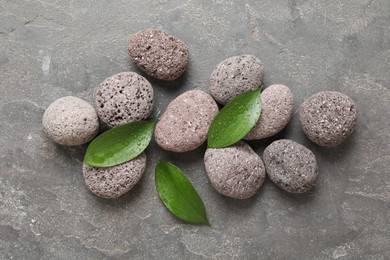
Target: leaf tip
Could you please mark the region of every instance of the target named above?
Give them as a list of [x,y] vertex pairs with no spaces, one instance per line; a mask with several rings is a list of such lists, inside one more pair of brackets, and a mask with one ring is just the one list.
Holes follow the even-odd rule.
[[212,226],[208,219],[207,218],[206,216],[205,223],[204,224],[208,226],[210,228],[212,228]]

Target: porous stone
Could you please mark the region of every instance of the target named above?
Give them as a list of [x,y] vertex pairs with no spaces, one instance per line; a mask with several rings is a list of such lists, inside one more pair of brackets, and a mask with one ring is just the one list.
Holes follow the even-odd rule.
[[303,130],[309,139],[320,146],[325,146],[329,147],[336,146],[343,142],[351,135],[355,128],[357,120],[357,110],[354,101],[346,95],[342,93],[334,91],[320,91],[309,98],[300,106],[300,120]]
[[249,145],[242,141],[241,141],[234,145],[226,148],[207,148],[204,158],[205,166],[208,177],[215,190],[223,195],[238,199],[245,199],[254,195],[264,182],[265,176],[265,168],[263,162],[258,154],[255,153]]
[[146,156],[144,152],[140,155],[132,160],[122,164],[115,166],[103,168],[94,167],[86,165],[83,165],[83,175],[86,185],[91,192],[100,197],[109,199],[116,198],[123,195],[129,191],[138,183],[146,169]]
[[114,127],[125,123],[147,119],[153,111],[153,89],[151,85],[144,77],[133,72],[123,72],[110,77],[104,80],[96,90],[96,110],[101,120],[111,127]]
[[246,136],[244,139],[249,140],[261,139],[272,136],[278,133],[287,125],[291,118],[293,110],[293,94],[287,86],[279,84],[275,84],[270,86],[263,91],[261,95],[262,105],[262,110],[260,118],[256,125],[252,129]]
[[260,59],[252,55],[240,55],[231,57],[219,63],[215,68],[211,75],[210,89],[210,93],[217,102],[223,105],[227,104],[232,99],[236,96],[245,92],[257,89],[263,84],[264,67]]
[[272,181],[279,187],[284,190],[293,193],[304,193],[313,187],[318,173],[318,168],[315,156],[309,149],[300,144],[290,140],[283,139],[272,142],[264,151],[263,158],[267,174]]
[[204,143],[207,138],[208,129],[212,121],[218,112],[218,106],[210,95],[200,90],[191,90],[180,95],[169,104],[166,110],[157,124],[155,130],[155,140],[160,147],[166,150],[176,152],[187,152],[195,149]]
[[68,146],[79,145],[89,142],[97,135],[99,128],[99,122],[97,114],[94,108],[87,102],[79,98],[71,96],[67,96],[58,99],[51,104],[44,112],[42,122],[44,131],[50,139],[59,144]]
[[137,32],[130,36],[128,51],[129,55],[136,65],[143,71],[149,75],[161,80],[175,80],[186,70],[189,59],[189,53],[188,48],[184,42],[172,35],[157,29],[145,29]]

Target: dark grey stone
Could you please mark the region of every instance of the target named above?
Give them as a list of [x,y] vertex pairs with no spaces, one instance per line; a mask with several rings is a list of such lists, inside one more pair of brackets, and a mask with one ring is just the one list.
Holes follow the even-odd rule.
[[139,31],[130,36],[129,41],[129,48],[128,46],[129,55],[136,65],[143,71],[149,75],[161,80],[174,80],[183,74],[187,67],[189,59],[189,54],[187,45],[182,41],[174,36],[157,29],[146,29]]
[[113,127],[130,122],[138,121],[147,119],[153,111],[153,89],[151,85],[144,77],[133,72],[124,72],[112,76],[104,80],[96,90],[96,110],[101,120],[111,127]]
[[[359,259],[384,260],[390,258],[389,180],[390,128],[390,57],[389,53],[390,37],[390,0],[336,0],[332,1],[276,0],[249,1],[213,0],[92,1],[0,0],[0,225],[6,239],[0,241],[0,259],[86,259],[285,259],[336,260]],[[153,140],[146,151],[148,162],[144,176],[132,190],[115,200],[106,200],[93,195],[85,186],[81,168],[85,147],[64,147],[53,143],[42,131],[42,116],[46,108],[57,98],[73,95],[93,104],[96,87],[107,77],[125,71],[142,73],[128,57],[128,36],[142,28],[160,28],[183,40],[190,49],[190,61],[186,74],[174,81],[160,81],[143,74],[154,86],[154,116],[161,114],[172,100],[182,93],[195,88],[208,92],[211,72],[219,62],[229,57],[246,53],[260,57],[265,66],[264,87],[279,83],[289,87],[294,94],[295,110],[289,124],[276,136],[249,143],[257,154],[261,154],[272,141],[283,138],[291,139],[304,145],[315,153],[320,172],[315,187],[304,194],[291,194],[280,190],[268,178],[254,197],[246,200],[234,200],[218,194],[209,182],[204,166],[205,145],[185,154],[163,151]],[[297,111],[299,105],[312,95],[323,90],[339,91],[351,97],[357,105],[359,116],[354,133],[342,144],[333,148],[320,147],[309,140],[302,131]],[[174,218],[162,204],[155,190],[154,169],[159,159],[171,161],[183,170],[203,199],[212,227],[188,225]]]
[[300,120],[303,130],[309,139],[320,146],[326,146],[330,147],[338,145],[345,141],[353,132],[357,123],[357,110],[355,102],[348,96],[342,93],[334,91],[321,91],[307,99],[300,107]]
[[286,191],[293,193],[303,193],[308,191],[314,186],[318,173],[318,166],[314,153],[302,145],[290,140],[282,139],[273,142],[264,150],[263,157],[267,175],[277,186]]
[[244,142],[241,141],[232,146],[224,148],[209,148],[207,149],[204,157],[205,167],[210,182],[216,191],[226,196],[238,199],[247,199],[251,197],[256,193],[263,183],[265,179],[265,170],[263,162],[258,154],[256,154],[250,146]]

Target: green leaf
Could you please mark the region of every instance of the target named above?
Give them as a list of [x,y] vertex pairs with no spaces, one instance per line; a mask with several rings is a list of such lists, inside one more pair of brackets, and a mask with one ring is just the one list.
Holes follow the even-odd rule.
[[219,112],[212,122],[208,132],[208,148],[223,148],[231,145],[242,139],[256,124],[261,114],[261,88],[257,89],[257,90],[246,92],[234,98],[224,107]]
[[176,166],[168,162],[163,161],[159,161],[155,170],[155,180],[156,188],[161,200],[171,213],[180,219],[194,223],[210,225],[206,215],[205,207],[202,200],[192,185],[182,171]]
[[144,151],[150,142],[157,120],[153,120],[151,121],[140,121],[128,123],[111,129],[103,133],[93,140],[89,145],[86,152],[83,163],[87,165],[99,167],[108,167],[113,166],[132,160]]

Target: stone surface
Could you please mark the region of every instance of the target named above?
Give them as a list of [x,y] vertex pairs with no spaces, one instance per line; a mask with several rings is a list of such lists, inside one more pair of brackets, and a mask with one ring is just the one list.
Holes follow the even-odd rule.
[[110,199],[117,198],[125,194],[133,188],[139,181],[143,175],[146,168],[146,156],[143,152],[142,154],[130,161],[122,164],[110,167],[102,168],[92,167],[87,165],[83,165],[83,175],[86,185],[91,192],[100,197]]
[[[390,52],[390,0],[284,1],[280,0],[244,1],[221,0],[83,1],[36,0],[26,1],[0,0],[0,259],[250,259],[269,259],[352,260],[359,259],[384,260],[390,257],[389,181],[390,149],[390,101]],[[107,77],[125,71],[139,71],[129,59],[127,51],[128,35],[147,27],[160,28],[182,39],[191,50],[188,71],[176,81],[168,82],[147,78],[153,85],[155,92],[153,116],[159,115],[176,96],[195,87],[205,91],[209,88],[210,76],[216,64],[228,57],[246,53],[260,57],[265,66],[264,86],[280,83],[290,87],[294,95],[294,102],[298,105],[315,93],[325,90],[340,91],[351,97],[357,105],[359,114],[356,130],[348,140],[334,148],[322,148],[307,139],[301,128],[296,106],[290,124],[275,137],[249,143],[259,155],[274,139],[287,138],[303,144],[315,153],[320,171],[315,187],[305,194],[286,194],[267,179],[256,195],[249,199],[238,201],[219,195],[210,184],[204,168],[204,146],[192,152],[181,154],[163,151],[153,141],[146,151],[148,162],[144,176],[130,192],[114,201],[97,198],[86,188],[81,169],[85,150],[81,147],[62,147],[51,142],[42,131],[41,121],[44,110],[57,98],[73,95],[93,104],[96,87]],[[204,201],[212,227],[187,225],[176,219],[164,208],[155,190],[154,169],[159,159],[171,161],[184,171]]]
[[291,140],[281,139],[271,143],[265,150],[263,154],[264,163],[266,168],[267,175],[277,186],[286,191],[293,193],[304,193],[311,189],[315,184],[318,173],[318,165],[315,156],[312,151],[311,151],[304,146]]
[[344,94],[336,91],[321,91],[308,98],[300,107],[300,120],[303,130],[309,139],[321,146],[325,146],[330,147],[338,145],[345,141],[353,132],[357,123],[357,110],[355,102],[351,98]]
[[261,115],[259,120],[249,133],[243,138],[247,140],[252,140],[261,139],[272,136],[280,132],[287,125],[291,118],[293,110],[294,104],[293,98],[293,94],[287,86],[279,84],[275,84],[268,87],[262,92],[261,96],[262,104],[262,108]]
[[208,130],[212,121],[218,112],[218,106],[210,95],[203,91],[197,90],[192,90],[184,93],[175,98],[169,105],[157,124],[154,133],[156,143],[162,148],[169,151],[178,152],[186,152],[191,151],[199,147],[206,141]]
[[244,54],[228,58],[219,63],[212,72],[210,82],[210,93],[217,102],[223,105],[227,104],[232,99],[242,93],[256,89],[262,86],[264,74],[264,67],[260,59],[253,55]]
[[72,96],[66,96],[68,97],[63,97],[56,100],[45,110],[42,121],[43,129],[50,139],[59,144],[64,145],[79,145],[84,144],[92,140],[97,135],[99,128],[99,122],[97,114],[94,108],[90,104],[83,100]]
[[130,122],[138,121],[147,119],[153,111],[153,89],[151,85],[144,77],[133,72],[122,72],[107,78],[100,84],[96,91],[96,110],[101,120],[111,127],[113,127]]
[[205,168],[210,182],[215,189],[217,191],[223,195],[238,199],[246,199],[252,197],[256,193],[263,183],[265,179],[265,170],[263,162],[258,154],[256,154],[250,146],[244,142],[240,141],[240,142],[230,147],[217,149],[209,148],[206,151],[204,158]]
[[182,41],[174,36],[157,29],[145,29],[137,32],[130,36],[129,41],[129,48],[128,46],[129,55],[136,65],[144,72],[158,79],[165,80],[174,80],[183,74],[187,67],[189,59],[189,54],[187,45]]

